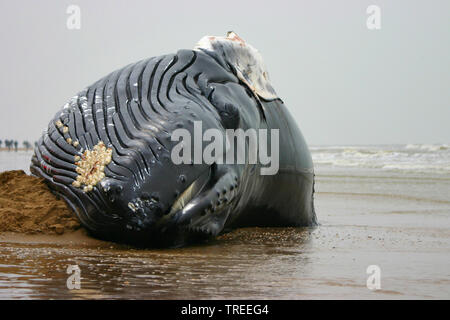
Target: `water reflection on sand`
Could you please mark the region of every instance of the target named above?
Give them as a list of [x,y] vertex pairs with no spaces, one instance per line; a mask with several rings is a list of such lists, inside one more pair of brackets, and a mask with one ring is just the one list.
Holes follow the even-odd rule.
[[[100,246],[69,244],[59,245],[19,243],[11,244],[2,244],[0,249],[1,259],[9,264],[0,264],[0,298],[147,298],[164,299],[193,297],[202,299],[213,298],[240,297],[267,298],[274,292],[277,297],[277,288],[291,286],[293,281],[305,275],[308,256],[302,253],[311,250],[311,229],[259,229],[255,228],[237,231],[205,245],[179,249],[159,250],[142,250],[107,244]],[[68,290],[66,286],[66,267],[71,264],[77,264],[81,270],[81,290]],[[289,293],[284,290],[283,295]],[[292,288],[296,291],[301,288]]]
[[[104,299],[109,298],[134,299],[213,299],[217,298],[232,299],[250,298],[257,299],[308,299],[329,298],[359,299],[450,298],[450,200],[447,195],[450,188],[450,176],[446,174],[394,171],[377,169],[345,168],[317,166],[316,209],[321,226],[314,228],[261,229],[255,228],[237,230],[207,244],[186,248],[166,250],[140,250],[94,240],[81,231],[63,236],[32,236],[0,234],[0,298]],[[67,265],[77,264],[81,270],[81,290],[69,290],[66,285]],[[372,291],[366,287],[368,265],[378,265],[381,270],[381,290]],[[16,161],[8,158],[1,161],[9,163]],[[22,155],[24,163],[28,155]]]

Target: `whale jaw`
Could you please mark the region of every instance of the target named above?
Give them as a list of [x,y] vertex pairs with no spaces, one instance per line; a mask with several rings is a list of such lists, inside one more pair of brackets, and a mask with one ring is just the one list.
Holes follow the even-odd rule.
[[170,238],[165,234],[172,233],[178,233],[176,239],[180,242],[188,243],[198,240],[203,240],[215,237],[222,232],[230,213],[233,209],[238,200],[239,180],[237,173],[229,167],[213,164],[210,169],[202,174],[178,197],[173,204],[169,214],[163,217],[157,224],[157,228],[161,233],[161,238],[166,239]]

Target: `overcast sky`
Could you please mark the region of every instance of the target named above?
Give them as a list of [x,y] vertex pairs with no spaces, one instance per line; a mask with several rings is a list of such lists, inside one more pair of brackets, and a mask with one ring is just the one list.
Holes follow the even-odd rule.
[[[203,35],[223,35],[231,29],[260,51],[266,63],[274,88],[293,114],[309,144],[450,143],[450,1],[367,1],[363,0],[345,1],[246,1],[242,0],[206,1],[113,1],[109,0],[63,1],[2,1],[0,5],[0,96],[1,100],[0,139],[8,138],[36,140],[53,116],[69,98],[104,75],[127,64],[144,58],[174,52],[178,49],[192,48]],[[66,27],[67,7],[73,3],[81,8],[81,30],[70,30]],[[381,10],[381,30],[369,30],[366,25],[367,15],[366,10],[369,5],[378,5]]]

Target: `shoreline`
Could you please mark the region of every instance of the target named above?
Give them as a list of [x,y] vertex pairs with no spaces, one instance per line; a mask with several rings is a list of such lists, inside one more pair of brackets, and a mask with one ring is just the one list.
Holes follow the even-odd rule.
[[0,152],[5,152],[3,151],[10,152],[16,152],[21,151],[31,152],[35,149],[32,148],[28,149],[22,147],[18,147],[17,151],[16,151],[14,147],[13,147],[9,150],[8,148],[2,147],[0,148]]
[[86,230],[82,228],[78,229],[78,230],[61,234],[29,234],[17,232],[0,232],[0,244],[13,244],[36,245],[59,246],[77,246],[102,248],[119,247],[123,247],[121,245],[110,242],[99,240],[90,236]]
[[[450,299],[450,203],[446,190],[450,189],[450,179],[446,176],[437,179],[433,174],[421,175],[399,172],[392,174],[377,170],[350,170],[319,167],[316,177],[315,207],[320,225],[314,228],[241,228],[220,236],[215,240],[202,244],[183,248],[163,249],[142,249],[91,238],[83,228],[74,231],[68,230],[61,235],[8,233],[0,233],[0,298],[59,299],[89,298],[94,299],[182,299],[189,296],[195,299],[440,299]],[[82,274],[82,289],[77,293],[66,288],[67,266],[76,264],[80,267]],[[377,265],[381,271],[381,289],[372,291],[367,288],[367,267]]]

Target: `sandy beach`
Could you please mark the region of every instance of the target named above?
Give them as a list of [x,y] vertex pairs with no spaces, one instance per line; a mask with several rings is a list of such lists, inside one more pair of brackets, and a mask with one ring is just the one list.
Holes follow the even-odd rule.
[[[234,1],[47,1],[2,1],[0,7],[1,44],[0,61],[0,300],[155,300],[165,318],[201,316],[240,318],[267,316],[275,317],[292,305],[295,316],[302,301],[281,304],[265,312],[255,305],[272,304],[270,300],[372,300],[411,300],[418,310],[421,300],[450,300],[450,5],[450,1]],[[335,302],[329,310],[336,316],[339,308]],[[224,303],[203,301],[214,299],[235,302]],[[283,228],[253,226],[305,226]],[[253,227],[227,230],[239,225]],[[151,307],[150,318],[158,313]],[[211,235],[218,236],[198,244]]]
[[[90,237],[81,229],[60,235],[39,233],[31,234],[6,232],[0,233],[0,298],[36,299],[125,298],[164,299],[362,299],[450,299],[450,174],[442,170],[420,169],[386,169],[376,164],[389,165],[387,158],[380,160],[379,151],[357,150],[360,154],[376,155],[369,161],[372,165],[362,165],[362,159],[367,162],[368,157],[355,155],[355,151],[345,153],[322,148],[312,148],[317,178],[315,203],[320,226],[316,228],[252,228],[236,230],[206,244],[178,249],[144,250],[97,240]],[[31,152],[0,152],[0,171],[26,168]],[[81,271],[81,290],[69,290],[66,285],[68,265],[78,265]],[[368,265],[377,265],[381,272],[381,289],[369,290],[365,282],[369,276],[366,272]],[[420,151],[403,146],[396,159],[390,159],[398,165],[403,153],[430,155],[428,151]],[[330,163],[332,158],[341,164]],[[437,154],[447,160],[447,155]],[[349,165],[342,164],[345,159]]]

